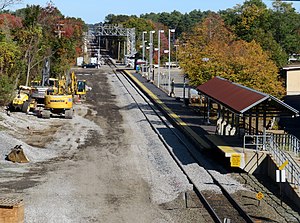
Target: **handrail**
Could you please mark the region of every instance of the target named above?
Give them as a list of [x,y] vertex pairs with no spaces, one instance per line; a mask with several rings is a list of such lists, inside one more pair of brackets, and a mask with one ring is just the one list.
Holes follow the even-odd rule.
[[268,150],[274,158],[275,163],[278,165],[280,165],[286,161],[290,162],[285,166],[286,173],[287,173],[286,177],[289,182],[298,186],[300,186],[300,170],[298,165],[291,156],[288,157],[287,153],[286,153],[278,148],[278,144],[274,141],[272,137],[269,137],[271,143],[269,148],[267,145]]
[[296,156],[300,156],[300,141],[298,138],[291,134],[281,134],[269,133],[268,131],[267,135],[270,135],[278,145],[281,150],[286,150],[290,152],[293,152]]
[[[278,167],[283,163],[288,160],[288,164],[285,167],[286,173],[286,177],[287,181],[293,184],[298,187],[300,192],[300,169],[298,164],[294,161],[293,157],[289,154],[284,152],[284,150],[281,150],[279,145],[278,144],[271,135],[244,135],[244,149],[248,146],[252,146],[253,149],[253,147],[257,150],[255,151],[262,150],[267,150],[273,158],[275,163]],[[248,142],[249,140],[250,138],[250,142]]]

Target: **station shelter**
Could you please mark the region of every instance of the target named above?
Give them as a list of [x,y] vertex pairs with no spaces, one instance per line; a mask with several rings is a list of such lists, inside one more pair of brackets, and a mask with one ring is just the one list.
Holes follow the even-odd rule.
[[[227,80],[217,76],[196,88],[203,99],[205,105],[207,122],[214,119],[216,124],[216,134],[210,139],[218,140],[220,136],[235,136],[235,138],[243,138],[243,143],[242,150],[229,144],[226,144],[222,141],[216,145],[221,151],[225,153],[225,157],[230,157],[230,162],[232,167],[238,167],[249,173],[253,173],[258,171],[263,168],[272,179],[275,175],[275,171],[285,171],[286,180],[290,186],[287,190],[294,194],[295,188],[300,195],[300,172],[299,163],[293,157],[299,158],[300,152],[300,140],[293,136],[287,133],[277,134],[268,131],[274,124],[274,120],[284,117],[289,117],[291,118],[299,116],[299,111],[275,97]],[[264,160],[268,160],[266,169],[262,167]],[[211,115],[214,111],[215,115]]]
[[207,121],[210,122],[210,114],[212,110],[216,110],[216,134],[221,135],[226,135],[230,136],[237,135],[242,136],[246,134],[253,135],[251,134],[257,135],[262,134],[264,130],[270,129],[280,117],[295,117],[299,115],[298,111],[277,98],[271,95],[260,92],[217,76],[197,87],[198,93],[203,97],[207,113]]
[[[275,120],[284,117],[288,117],[293,118],[299,116],[299,111],[280,100],[272,95],[266,94],[219,77],[215,77],[205,83],[197,87],[197,92],[204,98],[208,124],[213,117],[216,122],[216,136],[212,139],[217,139],[217,135],[226,136],[238,136],[235,138],[243,138],[243,142],[242,151],[230,145],[224,146],[223,142],[217,146],[221,151],[225,153],[225,157],[230,157],[230,162],[232,167],[238,167],[249,173],[259,172],[263,172],[276,182],[289,182],[284,187],[284,194],[294,201],[300,206],[300,167],[299,163],[300,149],[300,140],[294,136],[286,133],[276,134],[267,130],[273,127]],[[210,116],[211,112],[216,112],[214,116]],[[283,180],[277,177],[277,176],[284,176]],[[245,147],[250,145],[250,149]]]

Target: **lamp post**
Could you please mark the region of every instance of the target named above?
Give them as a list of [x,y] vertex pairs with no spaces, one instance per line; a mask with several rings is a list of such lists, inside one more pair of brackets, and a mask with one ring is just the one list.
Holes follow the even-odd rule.
[[158,30],[158,74],[157,85],[159,89],[160,83],[160,34],[165,32],[163,31],[165,30]]
[[[146,69],[145,74],[142,75],[145,76],[146,74],[146,79],[148,79],[148,72],[149,74],[148,67],[148,61],[146,61],[146,67],[145,71]],[[146,50],[150,50],[150,46],[148,46],[147,45]]]
[[150,33],[150,40],[149,47],[150,45],[149,56],[149,80],[152,81],[153,81],[152,78],[153,58],[153,35],[155,32],[156,31],[152,31],[148,32]]
[[169,29],[168,43],[169,45],[169,50],[168,54],[169,52],[168,67],[168,91],[170,97],[171,95],[171,77],[170,73],[171,65],[171,60],[170,45],[171,33],[174,33],[175,31],[175,29]]
[[[147,32],[148,31],[143,31],[142,34],[142,42],[143,46],[142,44],[143,49],[142,50],[143,58],[143,62],[145,61],[145,35]],[[144,63],[142,65],[142,74],[144,71],[144,65],[145,67]]]
[[175,60],[176,66],[178,66],[177,57],[177,50],[179,49],[176,49],[180,46],[177,44],[175,45],[174,45],[176,52],[175,56]]

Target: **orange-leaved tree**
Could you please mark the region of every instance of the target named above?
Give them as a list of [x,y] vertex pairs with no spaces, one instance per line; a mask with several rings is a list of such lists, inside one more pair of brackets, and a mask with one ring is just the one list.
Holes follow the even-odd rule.
[[283,95],[284,91],[283,85],[279,80],[278,71],[276,66],[269,57],[269,55],[255,41],[249,42],[238,40],[236,36],[225,25],[219,15],[215,14],[211,14],[200,24],[195,27],[192,34],[186,34],[184,43],[180,44],[179,57],[181,62],[180,64],[184,71],[188,76],[192,85],[196,86],[202,84],[215,76],[219,76],[254,89],[279,97]]

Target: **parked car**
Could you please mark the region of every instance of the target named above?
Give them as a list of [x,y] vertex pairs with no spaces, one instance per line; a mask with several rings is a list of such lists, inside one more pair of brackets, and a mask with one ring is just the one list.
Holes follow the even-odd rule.
[[101,66],[98,64],[94,63],[90,63],[88,64],[84,64],[83,63],[82,68],[98,68]]

